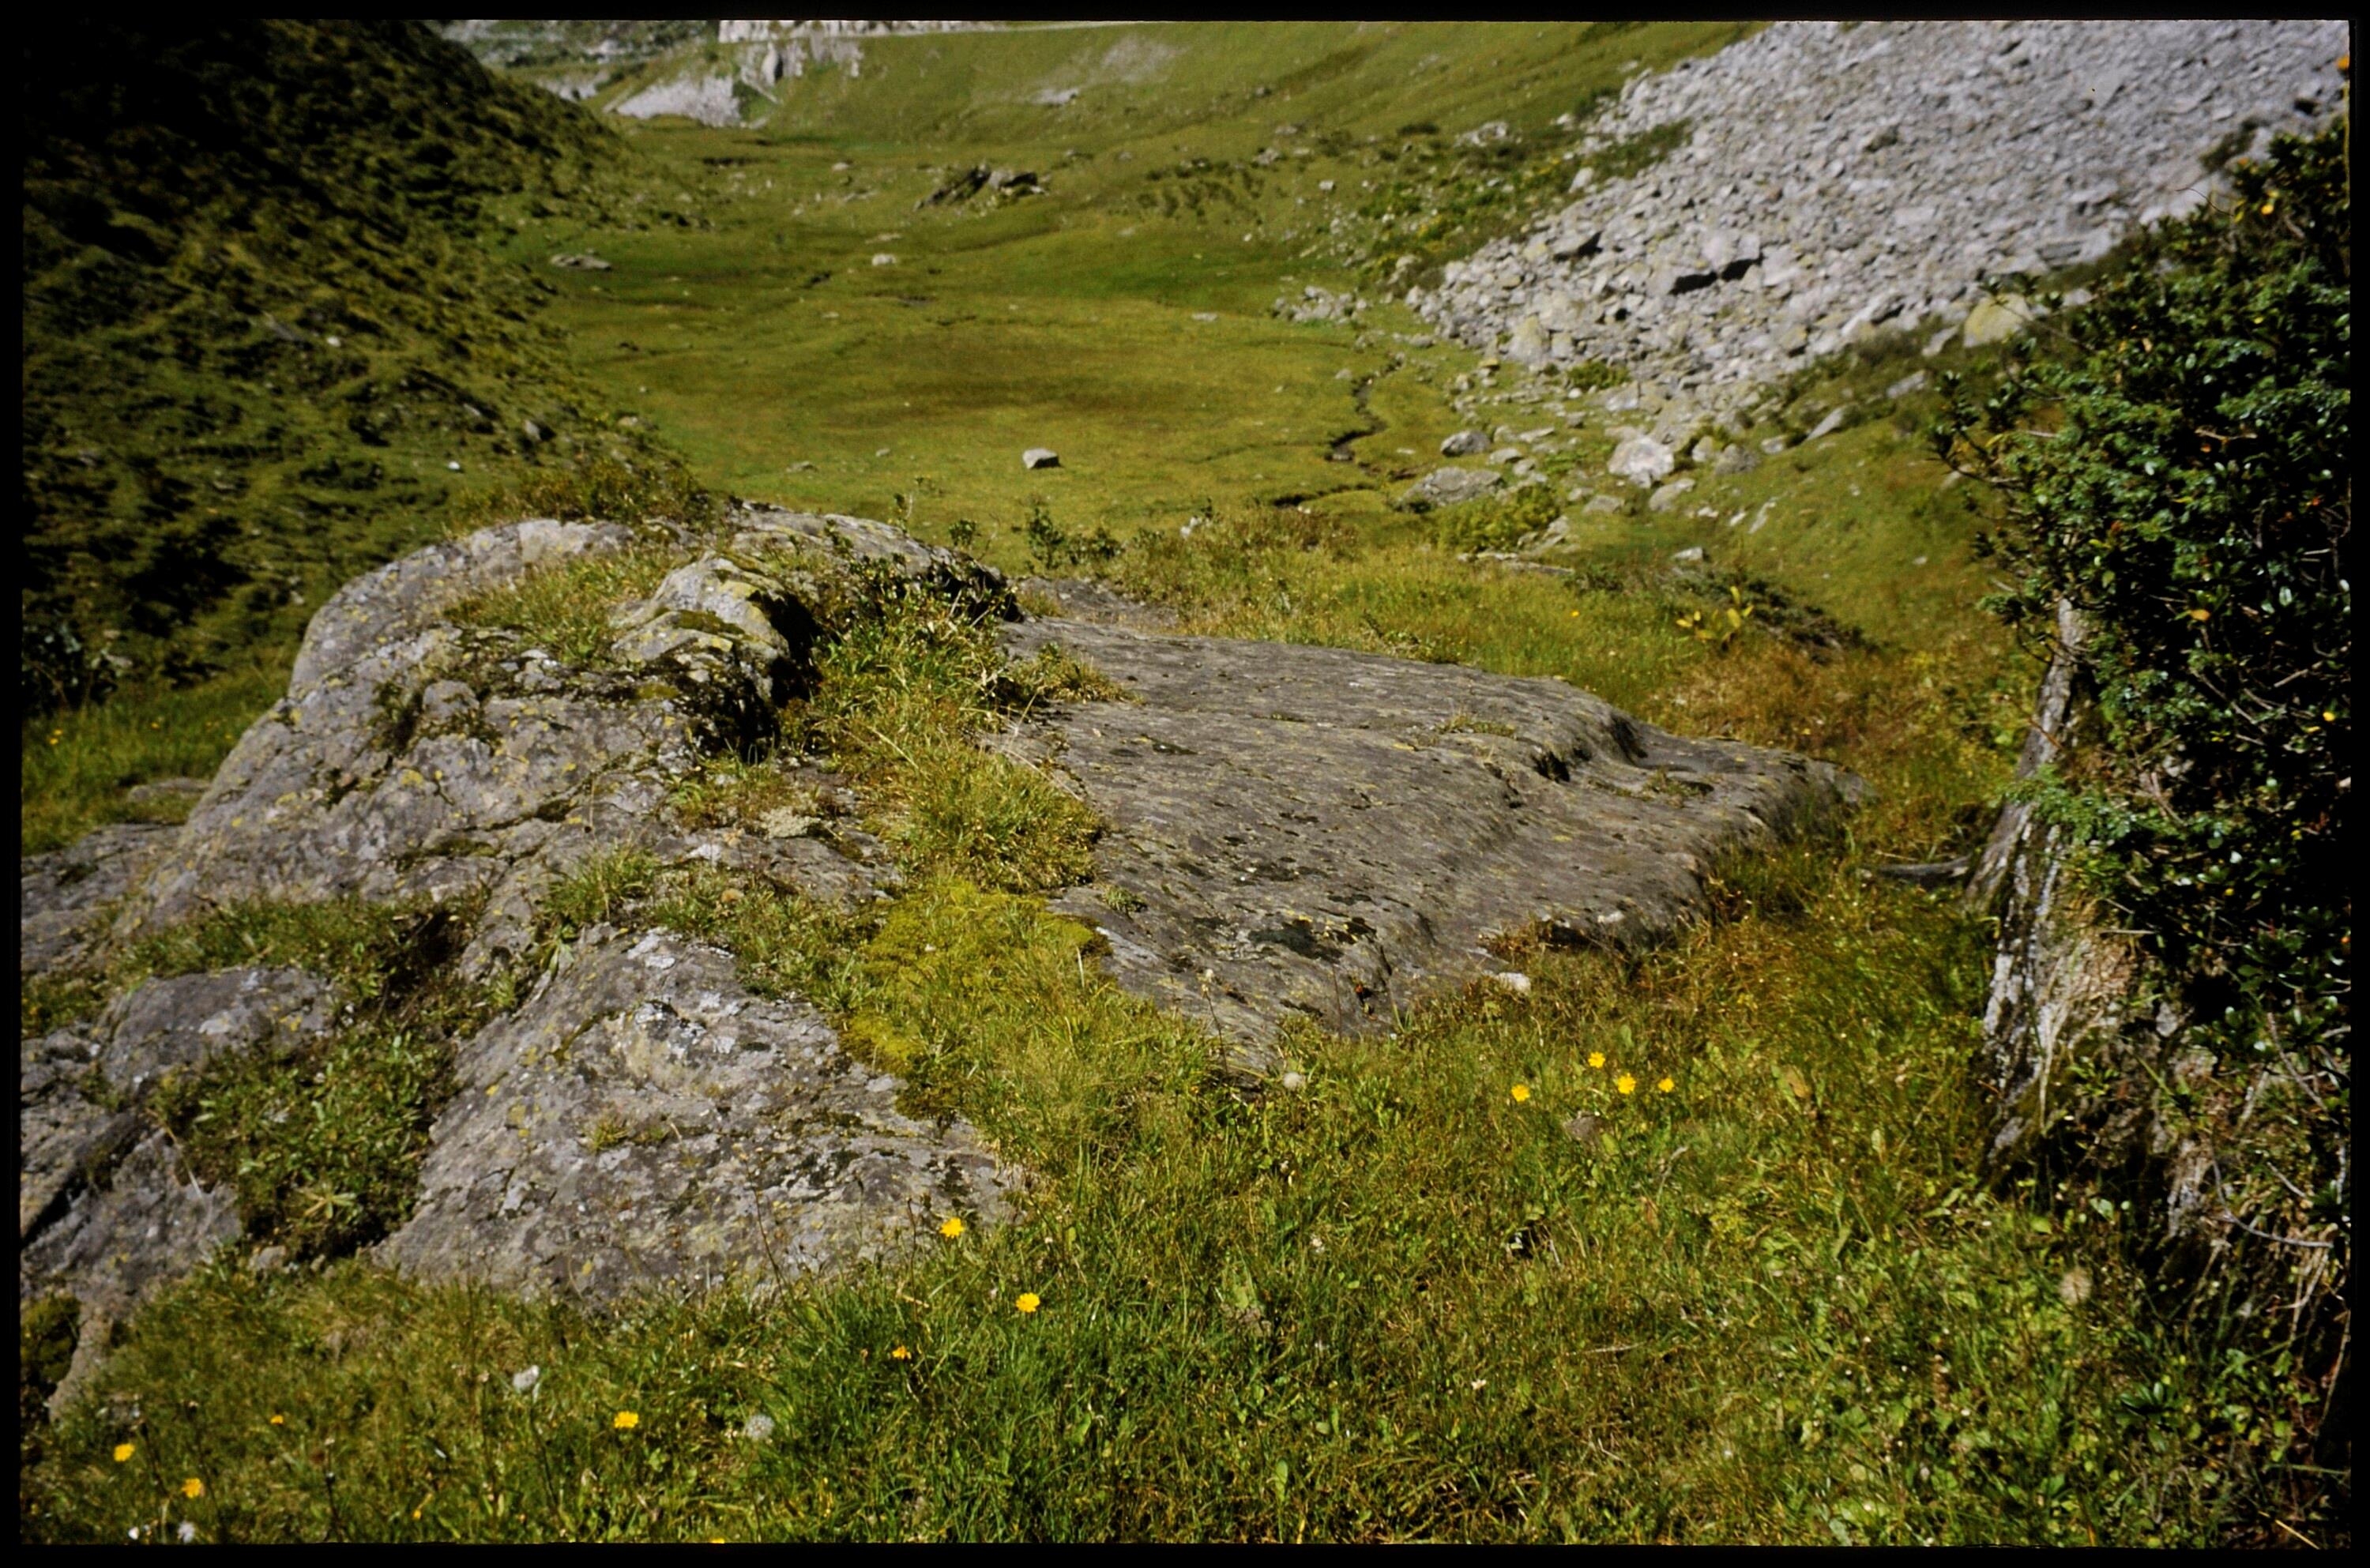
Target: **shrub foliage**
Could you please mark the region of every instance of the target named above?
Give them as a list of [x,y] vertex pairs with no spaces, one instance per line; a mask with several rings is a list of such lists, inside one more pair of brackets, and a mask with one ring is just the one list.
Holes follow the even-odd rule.
[[2187,1272],[2197,1295],[2275,1339],[2300,1376],[2341,1389],[2350,1239],[2350,873],[2343,869],[2351,760],[2350,196],[2343,123],[2312,139],[2282,138],[2264,160],[2229,165],[2230,198],[2146,236],[2084,307],[2052,316],[1982,401],[1956,384],[1935,439],[1944,457],[1996,487],[2001,515],[1984,543],[2006,571],[1992,606],[2016,625],[2046,629],[2067,601],[2087,628],[2077,657],[2105,744],[2039,782],[2039,807],[2076,833],[2100,894],[2150,950],[2185,1027],[2188,1087],[2123,1085],[2152,1099],[2155,1116],[2215,1150],[2206,1207],[2219,1230],[2209,1250],[2221,1267]]

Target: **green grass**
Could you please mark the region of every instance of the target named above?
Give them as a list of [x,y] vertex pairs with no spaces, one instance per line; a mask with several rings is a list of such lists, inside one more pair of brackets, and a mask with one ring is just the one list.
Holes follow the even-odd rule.
[[128,799],[131,788],[155,779],[185,777],[209,779],[249,722],[284,692],[293,646],[191,687],[176,690],[151,686],[108,701],[24,722],[20,728],[20,830],[23,852],[33,853],[63,846],[106,821],[155,820],[156,810]]
[[[1213,1080],[1205,1042],[1081,967],[1082,929],[958,882],[917,888],[865,948],[857,990],[879,1034],[935,1042],[909,1067],[1046,1178],[1019,1224],[941,1242],[914,1262],[746,1302],[653,1303],[605,1322],[457,1288],[426,1291],[361,1266],[261,1280],[233,1263],[197,1278],[140,1318],[93,1401],[51,1434],[33,1535],[95,1537],[190,1518],[206,1539],[914,1538],[1109,1537],[2127,1540],[2210,1534],[2227,1487],[2176,1435],[2233,1381],[2165,1355],[2144,1293],[2070,1222],[1968,1191],[1957,1150],[1984,1117],[1962,1073],[1983,949],[1925,894],[1870,892],[1829,858],[1805,853],[1731,885],[1736,918],[1646,961],[1540,953],[1531,997],[1448,997],[1393,1041],[1294,1040],[1307,1088],[1248,1102]],[[1587,1145],[1559,1128],[1576,1113],[1600,1120]]]
[[454,605],[446,614],[454,624],[514,631],[569,664],[605,668],[616,664],[611,613],[621,605],[648,596],[681,559],[681,551],[652,547],[621,553],[581,556],[549,569],[525,573],[518,579]]
[[[979,735],[1037,703],[1112,696],[1087,669],[1005,665],[975,615],[921,596],[849,596],[785,730],[850,781],[837,799],[766,751],[714,758],[674,794],[687,821],[749,825],[779,810],[879,832],[907,871],[898,898],[848,914],[724,873],[616,856],[580,867],[542,909],[552,947],[600,922],[659,923],[730,946],[753,989],[811,997],[921,1116],[964,1115],[1034,1179],[1018,1219],[768,1298],[645,1299],[611,1317],[398,1280],[357,1261],[259,1277],[230,1258],[142,1310],[88,1399],[35,1434],[20,1481],[27,1539],[100,1539],[190,1523],[203,1539],[1109,1539],[2185,1542],[2276,1536],[2345,1537],[2329,1486],[2279,1468],[2284,1368],[2217,1354],[2124,1262],[2147,1216],[1970,1180],[1990,1113],[1968,1076],[1990,943],[1944,896],[1865,881],[1868,863],[1946,858],[1977,840],[2021,734],[2033,671],[1984,615],[1972,515],[1882,388],[1927,361],[1887,340],[1786,387],[1754,436],[1804,432],[1835,401],[1858,409],[1840,432],[1697,487],[1674,512],[1573,513],[1563,578],[1455,558],[1536,525],[1542,495],[1424,518],[1386,505],[1465,424],[1547,422],[1524,403],[1459,415],[1447,392],[1471,362],[1385,304],[1358,327],[1282,324],[1268,302],[1307,282],[1345,290],[1406,248],[1366,206],[1463,176],[1455,133],[1504,118],[1527,161],[1559,144],[1551,121],[1623,78],[1731,37],[1728,24],[1071,29],[866,42],[864,71],[802,77],[763,131],[628,126],[636,155],[712,227],[527,220],[511,254],[596,248],[614,272],[554,274],[572,367],[682,453],[708,490],[895,520],[1017,571],[1047,556],[1174,607],[1185,630],[1347,646],[1568,680],[1672,729],[1795,747],[1858,772],[1875,793],[1835,838],[1722,870],[1714,920],[1637,956],[1510,947],[1529,994],[1483,985],[1429,997],[1389,1039],[1285,1036],[1302,1088],[1246,1094],[1204,1032],[1110,985],[1088,931],[1039,899],[1090,866],[1093,818],[1041,776],[978,749]],[[28,824],[90,821],[145,755],[89,731],[27,750]],[[1037,169],[1051,194],[969,212],[913,204],[972,162]],[[500,608],[505,625],[584,626],[616,584],[552,581]],[[1514,210],[1478,196],[1438,232],[1461,244]],[[1750,628],[1708,641],[1684,617],[1748,602]],[[1024,474],[1019,450],[1057,447],[1063,467]],[[1611,442],[1591,426],[1576,457],[1593,473]],[[1670,555],[1698,545],[1707,568],[1674,577]]]

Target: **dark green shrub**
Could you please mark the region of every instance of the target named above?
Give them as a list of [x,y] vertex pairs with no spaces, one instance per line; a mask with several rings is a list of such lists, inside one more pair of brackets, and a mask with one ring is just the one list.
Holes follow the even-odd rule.
[[1947,415],[1934,432],[1943,456],[1996,487],[2000,516],[1985,542],[2006,574],[1993,605],[2013,624],[2044,633],[2065,600],[2088,627],[2077,666],[2095,702],[2104,745],[2039,782],[2040,808],[2084,844],[2094,887],[2152,955],[2187,1025],[2179,1048],[2213,1058],[2180,1086],[2123,1084],[2118,1093],[2215,1151],[2212,1266],[2179,1270],[2245,1340],[2276,1339],[2267,1353],[2317,1390],[2295,1413],[2301,1438],[2322,1421],[2319,1395],[2342,1387],[2350,1236],[2350,877],[2346,830],[2351,758],[2350,201],[2343,124],[2310,140],[2282,138],[2263,163],[2229,165],[2234,198],[2145,236],[2083,308],[2052,316],[2031,342],[2014,349],[1985,401],[1946,376]]

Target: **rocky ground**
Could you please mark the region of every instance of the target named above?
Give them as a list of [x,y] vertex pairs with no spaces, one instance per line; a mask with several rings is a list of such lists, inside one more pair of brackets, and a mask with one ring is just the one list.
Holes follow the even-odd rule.
[[[1965,329],[1985,274],[2036,273],[2101,257],[2134,228],[2205,201],[2219,160],[2260,149],[2273,132],[2303,129],[2339,109],[2343,22],[2187,21],[1782,23],[1712,56],[1634,79],[1581,144],[1570,204],[1448,269],[1440,287],[1407,295],[1427,319],[1471,346],[1541,370],[1594,360],[1636,375],[1608,403],[1666,447],[1682,450],[1702,423],[1740,410],[1776,378],[1881,329],[1942,335]],[[1674,124],[1687,128],[1682,145],[1633,178],[1600,180],[1586,156]]]
[[[1697,913],[1715,861],[1825,815],[1858,788],[1830,767],[1731,743],[1681,741],[1564,685],[1363,653],[1172,635],[1114,595],[1073,590],[1085,618],[1020,617],[995,572],[876,523],[737,506],[713,536],[612,524],[514,523],[420,551],[352,582],[315,618],[283,699],[249,729],[181,827],[113,828],[23,868],[20,966],[29,982],[103,976],[110,955],[252,901],[427,905],[465,911],[448,962],[464,979],[536,967],[516,1005],[454,1043],[451,1098],[434,1123],[415,1205],[379,1252],[405,1271],[606,1301],[650,1286],[760,1282],[896,1248],[954,1213],[994,1220],[1018,1178],[962,1122],[921,1123],[898,1109],[899,1079],[864,1066],[809,1002],[751,993],[728,952],[643,920],[595,924],[533,961],[554,885],[600,857],[631,849],[659,865],[715,868],[843,909],[890,897],[899,878],[877,842],[851,823],[691,826],[671,793],[708,757],[765,736],[801,682],[831,596],[860,570],[1007,616],[1015,656],[1056,645],[1115,680],[1127,696],[1036,713],[993,744],[1050,770],[1107,822],[1091,880],[1055,905],[1101,928],[1121,985],[1207,1020],[1257,1069],[1282,1065],[1264,1043],[1294,1014],[1342,1028],[1386,1024],[1428,986],[1491,971],[1490,940],[1541,929],[1571,941],[1644,941]],[[20,1297],[66,1290],[109,1319],[243,1233],[236,1204],[196,1174],[150,1110],[161,1084],[234,1053],[293,1050],[344,1025],[333,984],[299,967],[257,963],[144,981],[96,1013],[26,1041],[20,1059]],[[466,612],[474,595],[638,550],[683,562],[611,616],[608,647],[571,659]]]

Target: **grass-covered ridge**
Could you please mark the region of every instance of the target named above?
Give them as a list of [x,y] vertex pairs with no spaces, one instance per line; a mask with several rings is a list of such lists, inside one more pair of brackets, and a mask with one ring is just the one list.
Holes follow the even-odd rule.
[[454,494],[613,443],[615,408],[567,368],[539,315],[551,286],[483,248],[489,234],[532,213],[608,211],[626,223],[658,215],[633,203],[629,161],[607,131],[549,96],[491,76],[464,52],[407,24],[254,21],[155,27],[70,20],[50,30],[25,84],[24,494],[21,699],[40,709],[77,704],[115,686],[147,690],[283,654],[310,609],[352,574],[434,536]]

